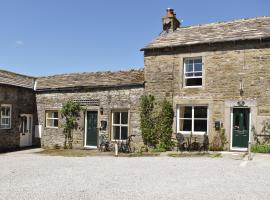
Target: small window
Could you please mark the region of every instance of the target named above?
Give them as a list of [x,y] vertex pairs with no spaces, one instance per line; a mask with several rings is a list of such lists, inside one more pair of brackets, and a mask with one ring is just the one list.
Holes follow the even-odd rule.
[[125,112],[112,112],[112,139],[115,140],[126,140],[128,137],[128,111],[123,111]]
[[187,58],[185,59],[184,60],[184,87],[198,87],[202,86],[203,70],[202,58]]
[[177,112],[178,124],[177,128],[178,132],[186,133],[188,134],[192,132],[192,133],[197,134],[202,134],[207,133],[207,128],[208,120],[207,122],[208,114],[208,107],[206,106],[179,106]]
[[57,115],[59,115],[58,111],[46,111],[46,127],[53,128],[58,128],[59,120],[59,116]]
[[11,127],[11,105],[3,104],[1,105],[0,120],[0,128],[3,129],[10,129]]

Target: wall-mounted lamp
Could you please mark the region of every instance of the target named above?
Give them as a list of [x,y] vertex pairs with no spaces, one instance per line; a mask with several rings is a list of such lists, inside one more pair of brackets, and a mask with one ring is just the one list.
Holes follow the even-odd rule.
[[100,114],[103,115],[103,107],[100,107]]
[[240,92],[240,96],[242,96],[244,92],[244,83],[242,77],[240,80],[239,90]]

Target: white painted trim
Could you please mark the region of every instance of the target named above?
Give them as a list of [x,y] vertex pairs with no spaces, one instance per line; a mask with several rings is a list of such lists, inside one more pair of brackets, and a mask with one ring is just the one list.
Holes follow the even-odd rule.
[[[129,137],[130,133],[129,135],[130,118],[129,120],[130,114],[129,109],[123,109],[119,110],[115,109],[111,111],[111,141],[126,141],[121,139],[117,140],[113,139],[113,127],[116,126],[120,127],[120,139],[122,136],[121,131],[121,127],[127,127],[128,131],[127,129],[127,137]],[[122,112],[127,112],[128,114],[128,120],[127,124],[121,124]],[[119,112],[120,114],[120,124],[115,124],[113,123],[114,119],[114,114],[115,112]]]
[[89,149],[97,149],[97,146],[84,146],[84,148]]
[[[34,129],[33,122],[33,115],[31,114],[20,114],[20,117],[25,117],[27,118],[27,122],[26,126],[30,129],[28,130],[27,130],[29,135],[27,136],[29,137],[28,140],[28,144],[26,145],[22,145],[21,142],[21,134],[25,134],[24,132],[20,132],[20,147],[31,146],[32,146],[33,142],[32,140],[33,138],[33,127]],[[31,121],[31,125],[30,122],[30,121]],[[24,126],[23,129],[24,131]],[[30,119],[32,120],[28,120]],[[27,132],[26,133],[27,135]]]
[[230,108],[231,110],[230,116],[231,118],[230,122],[231,120],[230,126],[231,124],[230,133],[231,131],[230,136],[231,137],[230,144],[230,150],[237,151],[246,151],[249,149],[247,148],[234,147],[232,146],[233,140],[233,109],[244,108],[249,109],[249,140],[247,141],[250,141],[251,135],[251,108],[249,107],[232,107]]
[[[202,88],[204,83],[204,61],[202,56],[198,56],[194,57],[184,57],[183,60],[183,88]],[[202,70],[197,72],[199,73],[201,72],[202,74],[202,76],[188,77],[186,77],[186,61],[189,60],[194,60],[196,59],[201,59],[202,63]],[[186,79],[194,79],[196,78],[201,78],[202,80],[202,85],[190,86],[186,86]],[[193,73],[195,73],[196,71],[195,72],[193,68]],[[190,73],[192,73],[191,71]],[[194,66],[194,63],[193,64]]]
[[[1,128],[1,127],[0,125],[0,129],[5,130],[12,129],[12,104],[0,104],[0,108],[3,107],[9,107],[10,109],[10,117],[9,115],[10,122],[10,126],[7,128]],[[0,120],[2,119],[1,114],[0,112]],[[0,111],[1,113],[1,109]],[[1,125],[1,121],[0,122]]]
[[[179,133],[185,134],[187,135],[192,133],[194,135],[204,135],[205,133],[205,132],[194,131],[194,107],[198,107],[203,106],[207,107],[207,118],[195,118],[198,119],[207,120],[207,127],[206,134],[208,135],[209,127],[209,105],[205,104],[176,104],[176,132]],[[186,119],[190,119],[192,122],[192,130],[190,131],[180,131],[179,129],[180,125],[179,123],[180,107],[184,107],[187,106],[192,107],[192,117],[190,118],[183,118]]]

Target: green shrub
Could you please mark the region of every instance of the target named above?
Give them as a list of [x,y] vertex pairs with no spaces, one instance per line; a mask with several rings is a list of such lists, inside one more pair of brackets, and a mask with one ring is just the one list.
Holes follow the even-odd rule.
[[270,153],[270,144],[253,144],[251,147],[251,151],[255,153]]
[[153,146],[155,147],[158,142],[158,135],[156,134],[155,125],[154,108],[154,96],[150,95],[145,95],[141,97],[140,102],[140,121],[141,121],[140,125],[142,137],[144,144],[148,146]]
[[[72,100],[68,100],[67,102],[63,104],[63,106],[61,110],[61,115],[64,120],[64,124],[63,124],[65,139],[64,143],[64,147],[65,149],[67,148],[72,149],[73,135],[73,130],[77,129],[78,126],[77,119],[80,115],[80,111],[82,110],[81,106],[77,103],[73,102]],[[68,146],[67,144],[68,142]]]
[[173,145],[173,143],[171,139],[173,130],[172,129],[174,113],[172,104],[168,101],[167,100],[163,100],[160,105],[161,108],[157,119],[158,119],[156,127],[157,128],[156,132],[158,133],[159,139],[159,145],[163,148],[167,150],[170,150]]

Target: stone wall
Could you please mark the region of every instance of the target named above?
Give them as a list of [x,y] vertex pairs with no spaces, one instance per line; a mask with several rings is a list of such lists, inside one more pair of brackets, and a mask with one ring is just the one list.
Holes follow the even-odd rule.
[[[56,110],[60,111],[63,104],[65,102],[69,99],[99,99],[99,106],[85,106],[84,109],[89,110],[98,110],[98,127],[100,127],[100,121],[103,120],[107,121],[107,129],[104,131],[100,131],[99,134],[106,134],[110,135],[111,127],[111,114],[112,110],[123,109],[129,110],[129,134],[135,134],[137,137],[133,140],[140,141],[140,131],[139,102],[140,97],[144,94],[144,87],[133,87],[127,88],[94,89],[89,90],[58,92],[44,92],[36,94],[37,106],[38,117],[39,123],[43,127],[41,144],[43,148],[55,148],[56,146],[63,147],[64,139],[63,128],[60,127],[63,122],[61,118],[59,128],[45,128],[45,110]],[[78,120],[79,128],[73,132],[74,139],[73,144],[73,148],[84,148],[85,126],[85,111],[81,111],[81,116]],[[101,108],[103,109],[103,113],[101,113]]]
[[[20,117],[19,119],[20,114],[33,114],[33,125],[37,124],[36,112],[35,95],[33,91],[33,90],[14,86],[2,85],[0,85],[0,104],[11,104],[12,106],[12,110],[11,129],[0,129],[0,150],[13,149],[19,147],[20,143],[20,133],[19,129],[20,123]],[[35,140],[34,135],[34,125],[33,127],[33,141],[34,145],[38,145],[38,140]]]
[[[176,111],[177,104],[207,104],[209,109],[209,116],[208,131],[209,135],[215,133],[214,124],[215,121],[221,121],[226,130],[227,137],[230,139],[230,114],[225,112],[225,101],[232,101],[236,102],[240,100],[249,101],[253,101],[256,105],[252,112],[253,119],[252,124],[258,131],[261,130],[261,121],[270,119],[270,41],[250,41],[248,42],[239,42],[211,44],[156,50],[151,50],[145,51],[145,77],[146,81],[145,88],[145,92],[153,95],[160,99],[171,97]],[[183,88],[183,59],[187,57],[196,57],[201,55],[204,65],[203,70],[203,86],[200,88]],[[241,98],[239,91],[240,77],[244,83],[244,93]],[[176,132],[176,121],[174,127]]]

